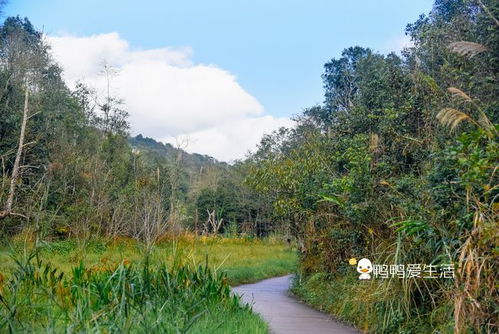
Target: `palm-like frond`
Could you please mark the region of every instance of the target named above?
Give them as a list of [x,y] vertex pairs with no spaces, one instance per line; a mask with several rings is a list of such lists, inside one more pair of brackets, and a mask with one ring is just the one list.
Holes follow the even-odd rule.
[[488,51],[488,48],[481,44],[467,41],[460,41],[449,44],[448,48],[452,51],[462,56],[465,56],[471,58],[482,52]]
[[456,109],[452,108],[444,108],[437,114],[437,118],[443,126],[449,127],[452,131],[453,130],[462,122],[466,120],[466,121],[470,121],[474,123],[473,119],[468,115]]

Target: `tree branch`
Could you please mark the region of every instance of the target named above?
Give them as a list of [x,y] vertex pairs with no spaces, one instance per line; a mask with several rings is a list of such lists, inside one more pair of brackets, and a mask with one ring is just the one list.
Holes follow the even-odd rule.
[[494,22],[498,27],[499,25],[499,20],[496,18],[495,17],[489,9],[485,6],[481,0],[477,0],[479,4],[482,8],[489,16]]

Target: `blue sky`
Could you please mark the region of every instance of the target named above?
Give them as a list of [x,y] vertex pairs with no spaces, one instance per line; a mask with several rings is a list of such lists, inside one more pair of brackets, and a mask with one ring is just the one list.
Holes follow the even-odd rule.
[[404,29],[407,24],[416,20],[420,14],[429,12],[434,1],[426,0],[359,0],[341,1],[337,0],[281,1],[246,0],[178,1],[109,1],[19,0],[10,2],[4,10],[5,14],[27,16],[35,26],[49,35],[68,34],[81,37],[106,33],[117,32],[120,38],[128,42],[131,50],[145,50],[167,47],[180,49],[187,47],[193,50],[189,60],[194,64],[213,64],[235,76],[238,84],[262,105],[266,114],[275,117],[288,117],[299,112],[304,108],[322,102],[323,96],[321,75],[324,63],[334,57],[338,57],[344,48],[356,45],[367,46],[384,53],[399,49],[404,39]]

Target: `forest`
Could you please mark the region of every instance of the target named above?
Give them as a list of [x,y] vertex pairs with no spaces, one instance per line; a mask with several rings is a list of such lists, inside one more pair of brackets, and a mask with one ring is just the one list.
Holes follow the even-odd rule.
[[[292,292],[309,304],[367,333],[498,333],[499,150],[499,2],[492,0],[436,0],[430,13],[407,25],[405,33],[413,43],[400,54],[383,54],[361,46],[346,46],[342,54],[323,65],[324,102],[295,114],[293,127],[280,129],[263,137],[257,149],[244,159],[229,164],[204,155],[187,153],[181,139],[175,147],[141,135],[131,136],[125,96],[99,95],[94,88],[80,83],[74,91],[67,87],[42,33],[25,18],[8,16],[0,27],[0,152],[2,176],[0,187],[0,332],[104,331],[109,332],[236,332],[233,327],[210,327],[209,316],[222,323],[226,314],[248,325],[247,333],[267,332],[263,324],[231,294],[226,275],[235,284],[296,271]],[[282,254],[260,265],[265,268],[280,261],[280,269],[251,278],[247,272],[212,271],[200,252],[195,266],[182,259],[181,245],[210,244],[216,248],[225,241],[238,247],[269,247],[267,253]],[[384,265],[426,264],[439,268],[450,263],[453,279],[391,278],[360,282],[349,260],[362,258]],[[96,270],[81,256],[109,248],[114,252],[131,247],[141,249],[124,256],[135,259],[130,266],[123,256],[115,256],[113,265]],[[169,318],[160,318],[161,298],[177,302],[167,305]],[[170,247],[174,253],[164,264],[158,254]],[[30,297],[35,293],[39,311],[29,311]],[[196,305],[179,310],[174,307],[199,299]],[[147,315],[135,324],[133,319],[146,311]],[[73,260],[62,259],[72,251]],[[103,77],[110,69],[103,65]],[[127,291],[136,284],[137,292]]]

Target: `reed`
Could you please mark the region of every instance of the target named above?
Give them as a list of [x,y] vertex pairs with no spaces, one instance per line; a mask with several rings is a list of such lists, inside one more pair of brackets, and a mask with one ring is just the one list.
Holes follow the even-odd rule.
[[249,306],[241,305],[239,297],[230,293],[226,272],[210,269],[207,257],[202,264],[178,260],[170,264],[162,263],[151,265],[150,254],[146,253],[143,260],[137,265],[123,261],[114,268],[105,266],[88,268],[82,261],[68,274],[45,262],[40,255],[40,248],[35,247],[32,251],[12,253],[12,260],[15,264],[9,278],[0,283],[0,332],[16,333],[21,332],[39,333],[43,332],[138,333],[267,333],[266,324],[253,313]]

